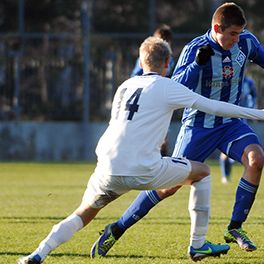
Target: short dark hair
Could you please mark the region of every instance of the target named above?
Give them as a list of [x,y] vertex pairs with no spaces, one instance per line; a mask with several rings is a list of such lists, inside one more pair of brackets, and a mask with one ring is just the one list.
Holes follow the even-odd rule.
[[171,29],[170,26],[166,25],[167,24],[163,24],[156,28],[156,29],[153,34],[153,36],[158,37],[170,43],[171,41],[172,43],[173,38],[173,34]]
[[212,20],[212,26],[217,23],[221,26],[222,30],[224,30],[229,27],[233,25],[240,26],[245,26],[247,22],[245,16],[244,12],[242,8],[236,4],[232,2],[228,2],[230,3],[225,3],[217,8],[213,15]]

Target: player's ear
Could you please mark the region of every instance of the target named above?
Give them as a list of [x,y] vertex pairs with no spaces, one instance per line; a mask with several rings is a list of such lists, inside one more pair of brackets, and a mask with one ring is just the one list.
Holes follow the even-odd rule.
[[171,58],[167,57],[165,60],[165,68],[168,68],[169,66],[169,59]]
[[221,28],[219,24],[215,24],[214,23],[213,28],[215,32],[215,33],[219,33],[219,32]]
[[139,60],[140,69],[141,67],[143,70],[143,66],[141,60]]

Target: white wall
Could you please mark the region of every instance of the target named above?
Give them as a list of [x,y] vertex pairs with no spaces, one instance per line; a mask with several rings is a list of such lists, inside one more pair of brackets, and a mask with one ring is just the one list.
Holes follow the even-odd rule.
[[[96,160],[95,149],[97,142],[107,127],[107,123],[92,123],[88,125],[87,134],[85,136],[85,130],[82,123],[74,122],[4,122],[0,124],[0,161],[9,160],[21,160],[44,161],[67,161]],[[173,123],[170,127],[168,134],[169,143],[168,148],[169,154],[171,154],[173,150],[175,141],[180,127],[180,123]],[[257,123],[250,123],[258,135],[264,145],[264,123]]]

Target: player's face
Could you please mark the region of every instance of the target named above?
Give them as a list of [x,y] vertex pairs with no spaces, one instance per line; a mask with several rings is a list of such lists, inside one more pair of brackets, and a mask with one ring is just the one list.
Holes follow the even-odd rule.
[[224,50],[228,50],[232,48],[232,46],[238,42],[239,40],[240,33],[244,30],[244,27],[232,25],[224,30],[221,29],[221,25],[216,28],[215,29],[215,35],[216,41]]

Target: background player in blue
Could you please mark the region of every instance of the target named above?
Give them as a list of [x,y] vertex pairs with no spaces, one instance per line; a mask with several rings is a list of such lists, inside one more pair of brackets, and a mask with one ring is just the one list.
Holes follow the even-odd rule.
[[[211,29],[203,35],[194,39],[184,47],[176,66],[172,78],[188,87],[194,91],[206,97],[235,104],[239,102],[246,62],[251,61],[264,68],[264,48],[253,34],[245,29],[246,21],[243,10],[234,3],[225,3],[216,10],[212,18]],[[203,162],[216,148],[225,153],[233,159],[243,164],[244,171],[237,188],[234,206],[231,221],[224,233],[224,237],[227,242],[237,243],[241,249],[248,251],[256,250],[256,245],[251,241],[242,227],[253,204],[260,180],[264,161],[264,155],[263,150],[255,133],[245,123],[238,119],[230,119],[212,115],[190,108],[185,108],[182,120],[183,124],[175,145],[173,156],[184,156],[189,159]],[[95,246],[106,249],[102,254],[98,251],[101,256],[105,255],[118,238],[131,226],[143,217],[161,200],[175,193],[179,187],[168,190],[159,190],[148,192],[141,192],[120,219],[107,227]],[[208,228],[208,208],[198,208],[194,206],[194,202],[190,197],[189,206],[192,228],[194,235],[190,237],[192,242],[197,248],[204,242],[197,236]],[[203,184],[203,180],[196,185],[196,196],[199,197]],[[152,199],[157,196],[161,199]]]
[[[242,89],[240,97],[239,105],[242,106],[250,108],[255,108],[256,106],[256,88],[255,83],[249,76],[245,76],[243,82]],[[221,153],[219,159],[219,163],[221,170],[221,179],[222,183],[228,183],[230,180],[232,168],[232,166],[235,161],[223,153]],[[243,121],[247,122],[246,119]]]
[[[170,26],[166,25],[167,24],[163,24],[156,28],[156,29],[153,34],[154,37],[157,37],[167,41],[170,46],[170,48],[173,40],[173,33]],[[141,59],[137,58],[134,68],[131,74],[131,77],[138,76],[143,74],[143,70],[141,66],[140,65],[140,60]],[[175,61],[172,54],[170,55],[169,66],[167,70],[166,77],[171,77],[173,70],[175,66]]]

